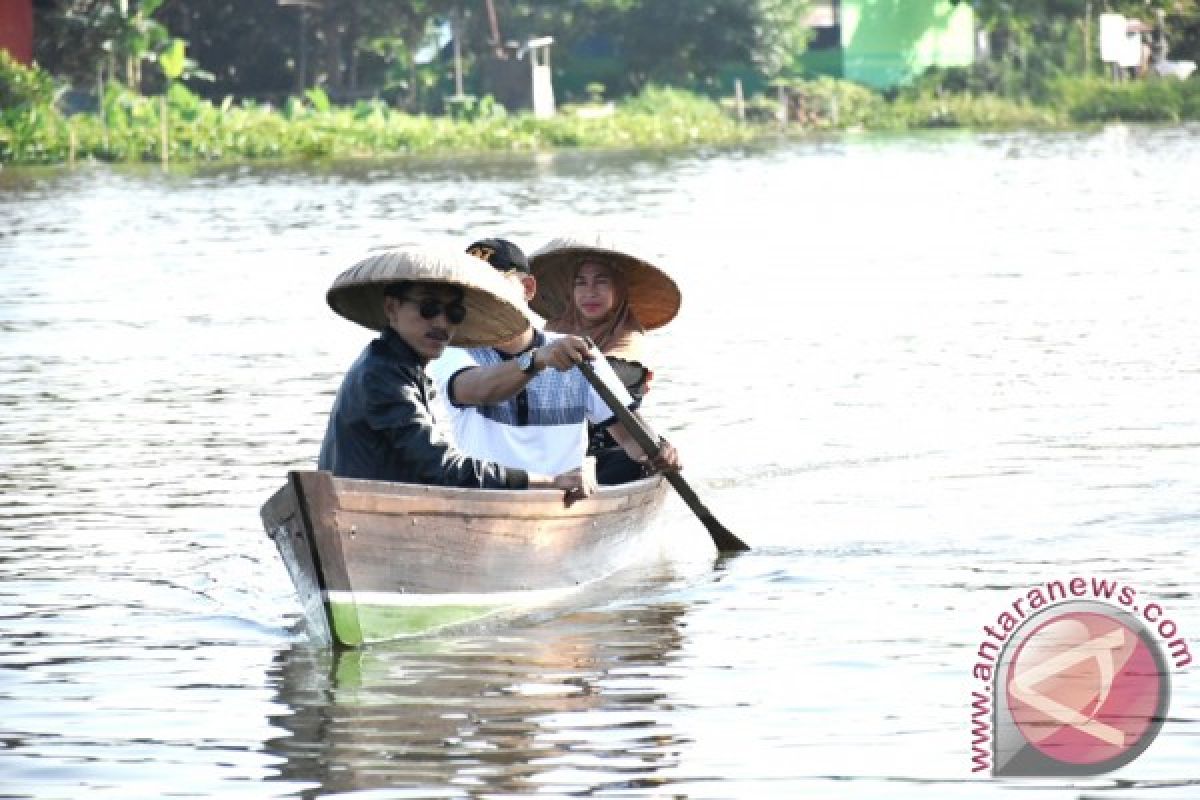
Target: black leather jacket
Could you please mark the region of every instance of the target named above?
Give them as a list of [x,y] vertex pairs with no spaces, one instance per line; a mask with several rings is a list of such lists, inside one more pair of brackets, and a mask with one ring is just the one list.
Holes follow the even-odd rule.
[[468,457],[452,447],[438,431],[429,403],[435,391],[416,353],[390,328],[378,338],[372,341],[349,369],[336,396],[318,461],[318,468],[343,477],[463,487],[525,489],[529,483],[526,471]]

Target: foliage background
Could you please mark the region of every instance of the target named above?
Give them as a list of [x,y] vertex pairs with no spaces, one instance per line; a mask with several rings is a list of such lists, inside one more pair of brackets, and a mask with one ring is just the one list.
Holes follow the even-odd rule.
[[[445,113],[444,97],[456,93],[450,33],[459,32],[466,94],[480,97],[490,92],[489,73],[519,54],[512,45],[546,34],[555,38],[552,55],[557,93],[568,102],[603,96],[614,99],[634,94],[653,84],[692,89],[715,97],[732,93],[733,77],[743,77],[748,86],[762,86],[774,78],[815,78],[797,65],[814,32],[806,26],[812,0],[361,0],[292,0],[285,6],[278,0],[41,0],[36,4],[36,63],[75,87],[92,87],[111,77],[145,93],[162,90],[159,72],[139,69],[173,36],[187,41],[189,55],[212,80],[184,79],[191,91],[218,102],[228,95],[278,103],[318,86],[337,104],[374,96],[411,112]],[[1046,100],[1059,77],[1103,73],[1096,47],[1097,14],[1110,9],[1151,23],[1156,9],[1165,11],[1173,58],[1200,60],[1200,0],[971,0],[979,26],[986,34],[988,53],[967,75],[946,74],[947,88],[999,94],[1011,98]]]
[[[1096,14],[1105,6],[1146,20],[1157,7],[1165,11],[1172,58],[1198,58],[1199,0],[1088,2],[1084,0],[976,0],[972,4],[989,47],[970,68],[932,70],[909,85],[881,93],[837,79],[806,74],[801,57],[810,40],[805,18],[811,3],[776,0],[478,0],[327,0],[310,7],[282,6],[273,0],[39,0],[36,24],[38,66],[27,70],[0,52],[0,163],[58,163],[76,160],[186,160],[347,157],[483,150],[535,150],[562,147],[650,147],[740,142],[756,136],[779,135],[785,119],[793,132],[857,128],[969,127],[989,129],[1056,126],[1117,120],[1164,122],[1200,119],[1200,78],[1113,81],[1099,61],[1095,39]],[[540,35],[554,35],[555,88],[568,113],[542,121],[495,100],[487,76],[514,65],[515,43]],[[451,31],[459,32],[466,97],[447,98],[456,91]],[[737,115],[731,95],[734,76],[767,91],[746,98]],[[608,115],[573,115],[573,104],[595,105],[612,100]]]

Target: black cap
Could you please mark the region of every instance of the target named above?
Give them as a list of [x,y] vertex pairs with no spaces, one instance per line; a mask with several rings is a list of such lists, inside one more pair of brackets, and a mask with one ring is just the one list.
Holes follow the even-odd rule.
[[465,252],[486,261],[498,270],[503,271],[517,270],[526,273],[530,270],[529,263],[525,254],[517,245],[505,239],[495,238],[490,238],[477,241],[470,245]]

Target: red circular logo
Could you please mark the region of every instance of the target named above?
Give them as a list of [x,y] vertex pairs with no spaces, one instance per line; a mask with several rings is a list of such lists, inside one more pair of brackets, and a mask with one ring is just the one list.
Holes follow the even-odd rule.
[[1091,611],[1065,611],[1038,625],[1019,646],[1009,664],[1005,686],[1011,718],[1024,738],[1044,756],[1062,764],[1099,766],[1108,762],[1126,762],[1145,750],[1161,726],[1168,686],[1163,666],[1153,643],[1146,641],[1139,626],[1127,624],[1114,615]]

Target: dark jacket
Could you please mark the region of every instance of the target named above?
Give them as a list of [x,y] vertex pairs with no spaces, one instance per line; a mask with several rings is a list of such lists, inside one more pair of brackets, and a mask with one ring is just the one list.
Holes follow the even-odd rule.
[[472,458],[454,449],[437,430],[430,404],[434,390],[416,353],[390,328],[371,342],[349,369],[336,396],[319,456],[318,467],[343,477],[475,488],[527,488],[528,478],[526,471]]

